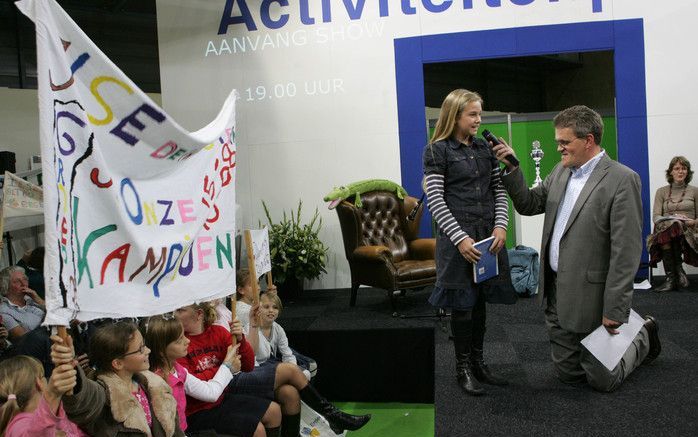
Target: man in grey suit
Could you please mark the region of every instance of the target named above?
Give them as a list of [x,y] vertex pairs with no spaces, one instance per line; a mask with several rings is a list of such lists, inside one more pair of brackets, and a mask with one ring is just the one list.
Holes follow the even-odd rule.
[[563,110],[554,118],[555,136],[561,160],[539,187],[529,189],[519,168],[512,165],[505,157],[515,152],[505,143],[494,146],[496,157],[508,167],[501,178],[517,211],[525,216],[545,213],[541,250],[541,275],[537,300],[545,308],[545,317],[550,339],[552,359],[559,377],[563,382],[574,384],[586,381],[595,389],[606,392],[614,391],[636,367],[655,358],[661,350],[656,319],[646,316],[644,325],[614,370],[610,371],[582,346],[580,341],[601,324],[612,334],[618,334],[617,328],[628,321],[633,291],[633,281],[640,261],[642,249],[642,212],[639,176],[629,168],[609,158],[600,145],[603,131],[603,122],[599,114],[588,107],[579,105]]

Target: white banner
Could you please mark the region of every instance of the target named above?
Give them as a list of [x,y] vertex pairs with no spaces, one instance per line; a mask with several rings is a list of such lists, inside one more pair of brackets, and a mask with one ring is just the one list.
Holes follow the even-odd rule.
[[36,220],[31,220],[28,218],[39,219],[43,214],[43,195],[42,188],[32,183],[26,181],[18,177],[14,174],[6,171],[4,175],[2,191],[2,205],[0,209],[0,236],[6,230],[10,231],[22,228],[23,222],[36,224]]
[[216,119],[198,132],[187,132],[151,100],[102,53],[53,0],[23,0],[16,3],[21,11],[35,22],[37,37],[41,154],[43,160],[46,251],[45,265],[47,314],[45,324],[67,324],[73,317],[83,321],[101,317],[133,317],[163,313],[194,302],[229,295],[235,290],[234,258],[235,154],[235,92],[230,93]]
[[3,217],[14,217],[39,214],[43,213],[43,195],[42,188],[32,183],[26,181],[9,172],[5,172],[4,176],[3,187],[2,211]]
[[250,230],[253,248],[253,252],[255,263],[255,272],[258,278],[267,272],[271,271],[272,267],[270,255],[269,240],[268,228],[266,227],[260,230]]

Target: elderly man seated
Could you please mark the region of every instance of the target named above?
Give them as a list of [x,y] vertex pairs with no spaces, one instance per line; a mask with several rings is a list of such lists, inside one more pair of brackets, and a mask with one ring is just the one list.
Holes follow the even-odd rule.
[[0,271],[0,294],[2,294],[2,303],[0,303],[0,314],[2,318],[2,323],[7,329],[9,333],[9,339],[14,342],[40,325],[45,315],[45,303],[36,292],[28,287],[28,280],[23,268],[15,266],[9,266]]

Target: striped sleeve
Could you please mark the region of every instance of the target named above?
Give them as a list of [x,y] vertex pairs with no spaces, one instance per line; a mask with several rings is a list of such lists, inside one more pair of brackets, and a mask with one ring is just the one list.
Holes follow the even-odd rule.
[[468,236],[461,228],[456,221],[451,212],[446,205],[444,197],[444,176],[441,174],[431,173],[426,175],[426,190],[428,205],[434,219],[439,227],[449,238],[456,246],[464,239]]
[[494,192],[495,204],[495,222],[494,227],[498,227],[506,230],[508,226],[508,209],[507,194],[501,180],[501,171],[498,165],[492,169],[490,184],[490,189]]

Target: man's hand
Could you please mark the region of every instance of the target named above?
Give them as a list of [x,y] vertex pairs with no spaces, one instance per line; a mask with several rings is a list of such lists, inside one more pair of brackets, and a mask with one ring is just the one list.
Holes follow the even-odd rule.
[[517,168],[504,158],[509,155],[516,156],[513,149],[500,137],[499,140],[501,144],[495,145],[490,144],[495,155],[498,160],[506,165],[508,171],[510,172]]
[[602,320],[602,323],[606,330],[607,330],[609,334],[614,335],[616,335],[620,332],[616,329],[619,328],[622,324],[623,323],[609,319],[604,316]]
[[474,241],[471,237],[467,237],[458,244],[458,250],[466,260],[472,263],[476,263],[480,259],[481,253],[473,245]]
[[492,234],[495,238],[491,245],[489,249],[491,253],[498,253],[504,246],[506,242],[506,230],[499,227],[495,227]]

